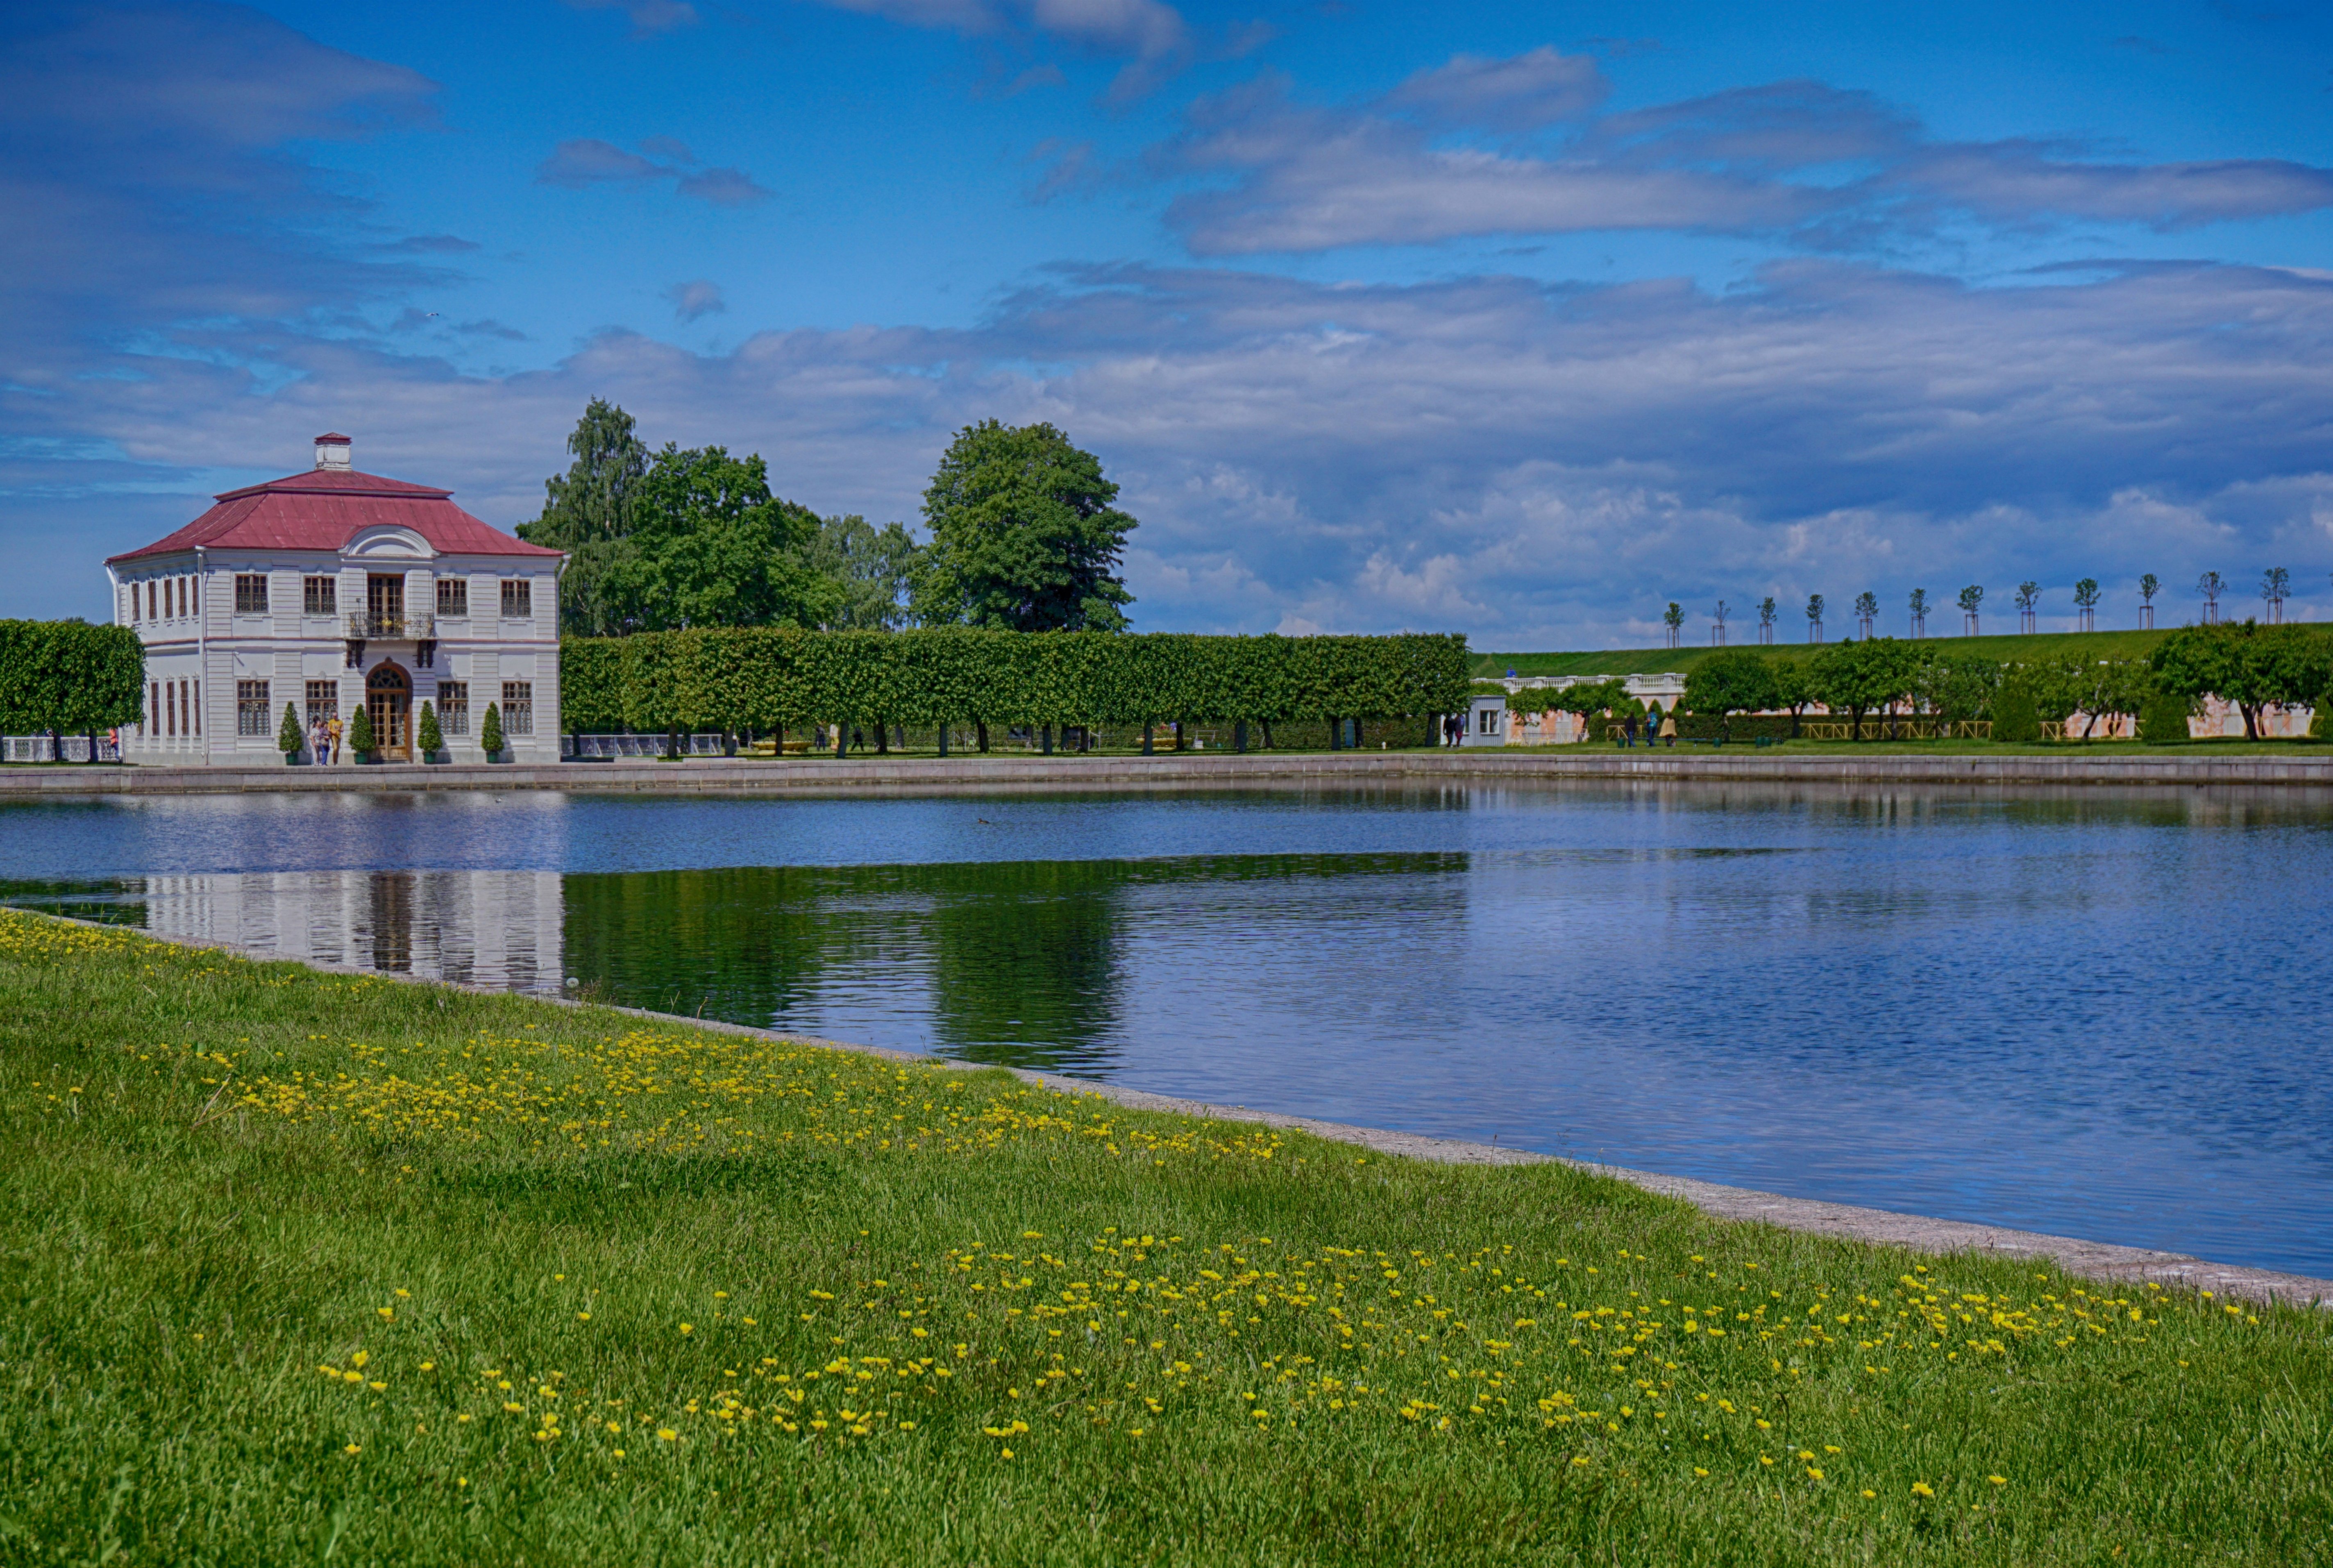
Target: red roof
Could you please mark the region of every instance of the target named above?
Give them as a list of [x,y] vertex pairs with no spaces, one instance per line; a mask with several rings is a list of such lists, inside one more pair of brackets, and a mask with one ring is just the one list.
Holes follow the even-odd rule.
[[216,495],[215,505],[193,522],[149,546],[108,559],[110,564],[203,546],[225,549],[339,551],[360,531],[383,525],[408,528],[423,537],[437,553],[557,557],[562,552],[525,543],[477,519],[452,503],[450,491],[343,469],[317,469]]

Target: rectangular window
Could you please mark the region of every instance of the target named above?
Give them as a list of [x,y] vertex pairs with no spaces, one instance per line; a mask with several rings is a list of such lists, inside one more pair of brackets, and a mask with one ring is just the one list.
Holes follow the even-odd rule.
[[235,613],[239,615],[259,615],[269,611],[269,581],[264,573],[236,573],[235,579]]
[[329,617],[336,614],[336,595],[337,579],[331,576],[304,576],[302,580],[302,594],[303,614],[314,617]]
[[158,736],[163,734],[166,721],[162,702],[162,688],[159,682],[151,682],[151,699],[145,718],[145,724],[153,735]]
[[367,576],[367,606],[373,635],[397,637],[403,633],[405,578],[401,573],[377,573]]
[[338,717],[338,681],[324,679],[305,681],[304,691],[307,726],[312,726]]
[[456,578],[439,578],[437,582],[437,614],[441,618],[467,618],[467,580]]
[[267,736],[272,733],[270,707],[270,683],[264,680],[237,680],[237,733],[239,737]]
[[189,695],[191,730],[194,736],[200,736],[202,733],[201,724],[200,686],[198,679],[190,683]]
[[150,580],[145,584],[146,597],[146,620],[154,620],[158,619],[158,586],[155,581]]
[[504,733],[511,736],[531,736],[533,732],[532,711],[532,686],[530,682],[505,681],[502,685],[502,721]]
[[438,687],[437,710],[442,732],[447,735],[467,735],[469,731],[469,696],[466,681],[440,681]]
[[501,612],[504,619],[532,619],[531,592],[531,582],[526,580],[504,580],[500,583]]

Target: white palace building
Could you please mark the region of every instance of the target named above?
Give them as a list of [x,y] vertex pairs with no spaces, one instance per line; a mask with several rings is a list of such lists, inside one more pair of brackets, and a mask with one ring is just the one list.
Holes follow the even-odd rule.
[[353,471],[348,436],[318,436],[312,470],[220,495],[203,515],[157,543],[107,561],[117,622],[139,630],[147,654],[146,721],[120,733],[124,762],[241,765],[275,762],[283,707],[294,704],[304,729],[331,717],[347,725],[363,704],[384,759],[414,762],[419,706],[432,702],[454,761],[483,761],[477,736],[489,703],[498,704],[507,748],[516,761],[559,758],[558,579],[566,557],[495,529],[454,505],[449,491]]

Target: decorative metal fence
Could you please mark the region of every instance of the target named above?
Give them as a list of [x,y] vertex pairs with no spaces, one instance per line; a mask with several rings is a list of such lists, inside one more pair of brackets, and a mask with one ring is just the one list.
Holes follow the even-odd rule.
[[[667,736],[656,735],[628,734],[562,735],[562,758],[587,759],[625,757],[658,758],[667,755]],[[725,737],[718,734],[696,734],[678,737],[679,752],[684,755],[721,755],[725,754]]]
[[[50,763],[58,761],[57,747],[51,736],[44,736],[0,737],[0,763]],[[62,736],[62,762],[80,764],[91,763],[91,740],[86,736]],[[98,762],[116,763],[121,759],[118,746],[101,737],[95,742]]]
[[1801,734],[1811,740],[1991,738],[1992,720],[1954,721],[1904,716],[1878,716],[1863,719],[1859,727],[1855,723],[1810,719],[1801,722]]

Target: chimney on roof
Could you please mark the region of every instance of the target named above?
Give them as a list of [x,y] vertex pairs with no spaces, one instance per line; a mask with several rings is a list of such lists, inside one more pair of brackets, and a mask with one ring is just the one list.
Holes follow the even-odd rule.
[[338,433],[329,433],[316,437],[314,442],[316,470],[348,471],[351,469],[350,438]]

